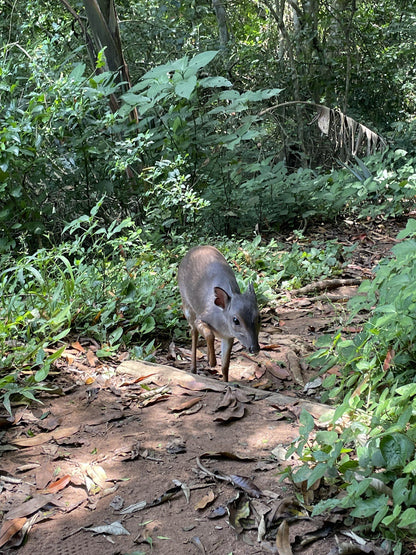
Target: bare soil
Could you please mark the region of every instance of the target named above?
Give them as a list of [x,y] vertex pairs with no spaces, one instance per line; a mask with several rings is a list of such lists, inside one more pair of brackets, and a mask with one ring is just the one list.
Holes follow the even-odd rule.
[[[298,433],[300,411],[304,400],[320,403],[320,382],[305,388],[316,376],[305,361],[319,335],[335,331],[343,320],[346,300],[355,293],[357,285],[345,285],[313,296],[279,296],[275,307],[263,309],[260,339],[262,350],[256,358],[246,355],[236,343],[230,369],[230,382],[253,388],[224,388],[219,373],[207,367],[204,345],[200,349],[200,375],[210,376],[211,380],[160,380],[161,369],[143,380],[123,371],[123,352],[110,364],[100,362],[94,354],[98,346],[85,337],[69,345],[52,380],[60,389],[61,395],[42,395],[42,404],[15,407],[14,422],[1,418],[0,507],[4,517],[0,540],[9,535],[17,547],[2,546],[0,553],[74,555],[149,553],[172,555],[205,553],[211,555],[271,553],[289,553],[289,542],[294,553],[329,553],[341,542],[351,541],[342,534],[350,529],[344,515],[311,518],[307,503],[302,505],[295,499],[300,493],[280,473],[292,460],[286,461],[283,454]],[[343,244],[359,243],[341,278],[363,280],[394,243],[398,225],[381,223],[358,227],[344,224],[338,228],[316,230],[313,238],[322,241],[335,238]],[[157,354],[159,363],[185,371],[189,365],[189,345],[172,345]],[[108,525],[118,521],[124,527],[126,536],[95,532],[88,528]],[[123,509],[144,501],[148,504],[140,510],[122,515]],[[269,393],[284,393],[284,402],[274,402]],[[12,523],[22,532],[13,535],[6,527]],[[313,502],[313,493],[307,492],[307,500]]]

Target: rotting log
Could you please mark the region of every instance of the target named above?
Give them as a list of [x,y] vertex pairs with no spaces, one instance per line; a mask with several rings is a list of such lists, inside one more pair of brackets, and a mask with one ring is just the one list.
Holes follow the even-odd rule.
[[264,400],[271,405],[292,405],[296,404],[307,411],[317,419],[324,415],[331,415],[334,411],[333,407],[304,399],[299,398],[278,393],[259,390],[236,382],[226,383],[204,376],[173,368],[169,366],[143,361],[125,361],[118,366],[117,373],[122,374],[127,374],[136,378],[144,378],[143,383],[147,381],[152,381],[160,385],[173,384],[200,390],[197,384],[204,384],[211,390],[223,392],[229,387],[237,387],[246,393],[254,395],[255,400]]

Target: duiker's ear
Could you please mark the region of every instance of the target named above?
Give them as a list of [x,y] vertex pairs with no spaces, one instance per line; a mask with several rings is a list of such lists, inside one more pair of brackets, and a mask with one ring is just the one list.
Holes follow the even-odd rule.
[[222,288],[218,287],[214,287],[215,298],[214,303],[221,308],[224,309],[227,307],[230,301],[230,297],[229,296]]
[[250,282],[247,290],[250,294],[254,294],[255,296],[255,292],[253,282]]

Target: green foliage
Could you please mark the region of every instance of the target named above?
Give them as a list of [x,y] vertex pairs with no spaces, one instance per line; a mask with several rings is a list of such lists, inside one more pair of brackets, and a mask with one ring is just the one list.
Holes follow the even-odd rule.
[[[93,337],[102,345],[96,356],[108,357],[121,348],[132,348],[132,357],[150,358],[154,349],[154,340],[173,333],[181,316],[180,303],[175,287],[165,286],[175,282],[177,263],[176,256],[160,249],[156,255],[154,247],[141,239],[141,230],[136,228],[130,219],[113,223],[108,227],[103,227],[97,215],[100,203],[94,207],[89,216],[82,216],[67,226],[66,231],[72,236],[72,241],[47,249],[40,249],[32,255],[24,255],[15,261],[4,255],[2,261],[0,308],[0,348],[1,352],[0,387],[4,392],[4,404],[10,412],[10,395],[21,394],[33,399],[34,390],[45,387],[44,382],[54,361],[61,355],[64,348],[63,341],[70,332]],[[47,355],[47,348],[59,345],[52,355]],[[29,379],[20,379],[29,374]]]
[[398,237],[406,239],[393,247],[393,259],[380,261],[373,281],[363,281],[356,296],[349,302],[350,316],[351,320],[361,313],[367,313],[371,315],[364,324],[361,332],[351,339],[344,338],[341,333],[337,334],[329,348],[324,346],[314,355],[313,362],[322,365],[324,370],[335,364],[342,364],[342,378],[335,385],[333,377],[327,379],[323,385],[329,389],[326,398],[335,398],[354,387],[358,390],[350,400],[356,408],[378,403],[380,392],[386,388],[393,388],[413,380],[415,369],[416,353],[414,347],[416,337],[415,333],[414,318],[416,286],[416,242],[414,237],[416,233],[415,220],[409,220],[406,228]]
[[[141,71],[131,70],[135,78],[133,88],[122,97],[117,111],[115,102],[120,90],[109,73],[97,74],[86,66],[86,53],[74,36],[66,11],[52,26],[42,12],[42,6],[30,3],[30,9],[18,2],[9,17],[20,14],[18,26],[13,28],[15,42],[5,45],[0,63],[0,98],[3,108],[0,117],[0,252],[27,246],[31,252],[42,246],[44,233],[59,234],[68,220],[86,214],[105,193],[105,217],[107,226],[117,217],[129,217],[157,237],[181,233],[191,226],[193,233],[244,234],[255,228],[262,230],[302,227],[304,221],[335,219],[345,208],[353,216],[395,215],[410,209],[414,199],[414,150],[411,125],[397,124],[392,140],[400,142],[400,149],[337,171],[310,170],[307,166],[316,166],[323,158],[319,155],[309,161],[304,156],[309,147],[294,138],[291,145],[298,149],[299,158],[293,169],[285,154],[288,137],[298,133],[300,121],[292,115],[262,110],[283,99],[292,86],[276,65],[262,63],[257,35],[261,31],[277,41],[268,10],[254,12],[250,3],[241,3],[234,15],[242,20],[228,54],[233,57],[238,44],[247,56],[226,72],[226,52],[213,50],[215,19],[207,6],[180,6],[181,20],[173,23],[177,5],[142,2],[133,6],[120,5],[120,13],[132,13],[157,35],[157,47],[147,61],[140,62]],[[325,28],[332,23],[324,8],[317,21]],[[130,120],[131,107],[137,107],[140,119],[137,125]],[[198,27],[198,38],[189,39],[189,30]],[[250,68],[249,80],[240,74],[245,66]],[[341,25],[331,35],[340,38],[343,32]],[[306,46],[297,53],[301,56],[308,54]],[[167,31],[164,44],[160,25]],[[130,21],[121,26],[128,34]],[[197,51],[200,44],[206,45],[207,50]],[[278,83],[279,88],[270,88],[269,83]],[[379,13],[380,22],[388,15]],[[128,42],[128,53],[135,48]]]
[[321,500],[314,509],[314,515],[338,507],[349,509],[350,515],[366,526],[364,521],[371,519],[371,532],[381,532],[385,538],[396,542],[396,553],[400,553],[402,542],[416,538],[415,516],[416,512],[416,466],[414,461],[416,434],[416,391],[415,378],[416,362],[414,321],[416,290],[416,220],[409,220],[406,228],[397,237],[403,240],[393,247],[393,257],[380,262],[373,280],[363,282],[356,296],[349,303],[351,321],[360,314],[369,314],[360,333],[351,339],[344,338],[341,332],[313,355],[312,362],[320,366],[322,372],[336,364],[340,367],[340,378],[333,375],[325,379],[323,385],[328,390],[323,399],[342,400],[333,415],[334,430],[327,432],[314,432],[313,419],[305,413],[302,418],[303,425],[298,439],[292,445],[289,454],[297,453],[303,464],[291,476],[295,482],[307,481],[309,487],[321,477],[326,485],[336,485],[344,491],[343,495]]
[[[414,398],[415,391],[411,392],[402,390],[399,399],[392,403],[383,403],[384,410],[387,404],[395,406],[396,411],[390,410],[387,417],[382,411],[371,421],[362,414],[351,415],[350,424],[340,432],[334,431],[314,431],[313,418],[305,411],[301,412],[299,436],[288,452],[288,456],[297,454],[302,464],[295,470],[288,469],[284,472],[296,483],[306,482],[309,489],[320,479],[322,500],[314,506],[312,515],[317,515],[336,508],[347,509],[358,533],[369,532],[367,522],[370,521],[370,533],[380,532],[386,539],[395,543],[394,553],[401,553],[402,543],[416,536],[415,518],[416,512],[416,480],[414,472],[414,443],[415,437]],[[330,493],[336,485],[343,493],[335,497]]]

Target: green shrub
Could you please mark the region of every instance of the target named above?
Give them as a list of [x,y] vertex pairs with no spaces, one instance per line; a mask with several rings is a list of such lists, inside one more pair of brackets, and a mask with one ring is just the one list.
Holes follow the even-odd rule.
[[[288,454],[298,453],[302,465],[296,470],[287,472],[295,482],[307,481],[309,487],[322,478],[322,500],[314,508],[314,515],[337,507],[347,509],[356,522],[356,528],[364,533],[370,521],[370,533],[381,533],[383,537],[395,543],[394,553],[400,553],[405,542],[416,539],[416,464],[414,459],[416,435],[416,383],[415,319],[416,297],[416,220],[409,220],[405,230],[397,237],[404,240],[393,247],[393,257],[380,262],[373,280],[363,282],[356,296],[350,302],[351,318],[367,315],[362,331],[352,339],[345,339],[341,331],[311,358],[311,362],[321,367],[321,373],[336,364],[340,367],[340,376],[332,375],[324,380],[323,386],[328,390],[324,399],[335,399],[341,403],[334,412],[331,432],[314,431],[314,421],[307,413],[303,413],[299,439],[294,442]],[[335,497],[328,494],[330,486],[337,486],[343,493]]]

